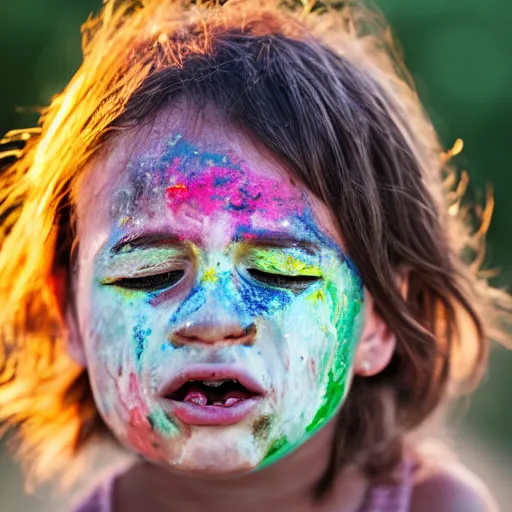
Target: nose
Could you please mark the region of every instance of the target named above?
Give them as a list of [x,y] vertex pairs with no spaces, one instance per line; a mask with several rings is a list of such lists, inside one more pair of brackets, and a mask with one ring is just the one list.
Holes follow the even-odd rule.
[[178,347],[190,344],[204,344],[211,345],[215,344],[232,345],[253,345],[256,333],[256,327],[254,323],[244,326],[235,318],[224,315],[211,316],[188,320],[183,326],[170,333],[169,340],[175,347]]
[[169,322],[168,341],[176,347],[187,345],[230,345],[252,345],[256,337],[256,327],[253,316],[247,309],[242,298],[233,283],[231,274],[221,274],[214,286],[206,288],[202,286],[196,287],[190,295],[178,308],[173,314]]

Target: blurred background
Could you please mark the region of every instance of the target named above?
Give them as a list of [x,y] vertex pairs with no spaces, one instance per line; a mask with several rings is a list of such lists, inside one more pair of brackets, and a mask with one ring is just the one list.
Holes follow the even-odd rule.
[[[445,146],[449,148],[458,137],[464,140],[464,152],[454,160],[458,167],[469,171],[471,192],[485,189],[488,184],[493,184],[496,204],[488,239],[486,267],[500,269],[500,275],[493,283],[511,290],[512,276],[512,174],[511,170],[512,130],[512,2],[505,0],[376,0],[376,4],[386,14],[404,50],[406,62],[415,79],[420,96],[431,116]],[[0,136],[10,129],[34,126],[37,120],[36,109],[47,104],[52,96],[63,88],[80,63],[80,25],[91,12],[98,12],[102,0],[0,0]],[[476,394],[463,404],[448,430],[461,458],[488,483],[505,512],[512,509],[512,355],[500,347],[494,347],[487,376]],[[44,505],[45,493],[25,499],[18,468],[0,454],[0,509],[8,511],[55,510],[54,505]]]

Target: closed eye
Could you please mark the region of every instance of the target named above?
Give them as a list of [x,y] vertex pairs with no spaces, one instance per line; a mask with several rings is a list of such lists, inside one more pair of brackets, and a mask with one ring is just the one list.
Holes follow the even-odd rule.
[[107,284],[121,287],[126,289],[135,290],[140,290],[155,291],[170,287],[176,284],[183,278],[185,271],[183,270],[174,270],[168,272],[145,276],[138,277],[122,278],[106,283]]
[[255,269],[248,269],[249,275],[254,279],[262,283],[275,287],[291,289],[292,291],[301,292],[307,289],[312,284],[322,279],[318,276],[298,275],[277,274],[265,272]]

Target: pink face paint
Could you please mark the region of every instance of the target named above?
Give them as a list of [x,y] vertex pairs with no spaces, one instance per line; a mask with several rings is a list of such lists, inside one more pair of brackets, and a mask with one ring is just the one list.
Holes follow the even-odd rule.
[[[175,184],[167,188],[168,204],[170,210],[176,213],[185,205],[194,207],[198,213],[206,215],[213,215],[218,209],[238,211],[237,219],[245,224],[249,223],[251,214],[262,208],[268,216],[275,218],[283,218],[292,214],[301,214],[303,207],[303,193],[292,187],[283,187],[282,181],[263,176],[259,176],[257,180],[251,178],[247,170],[213,166],[205,168],[199,176],[190,176],[180,170],[180,161],[177,159],[165,174],[171,176]],[[296,211],[293,206],[300,206],[301,211]]]
[[142,397],[138,379],[136,373],[129,373],[129,388],[125,399],[123,399],[124,393],[119,392],[123,411],[121,412],[128,415],[127,422],[127,437],[126,442],[131,447],[135,447],[139,452],[148,454],[154,461],[163,460],[160,448],[160,440],[148,419],[148,409]]

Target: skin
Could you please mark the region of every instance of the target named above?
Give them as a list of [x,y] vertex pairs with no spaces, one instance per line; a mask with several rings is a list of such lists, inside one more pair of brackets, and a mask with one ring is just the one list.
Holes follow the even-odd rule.
[[[372,298],[364,292],[358,273],[343,249],[343,243],[327,208],[302,185],[294,182],[285,166],[240,130],[224,123],[213,109],[204,112],[199,120],[184,107],[163,110],[151,123],[120,134],[90,164],[77,188],[78,271],[74,283],[77,317],[68,316],[71,355],[88,369],[98,409],[117,439],[152,463],[137,465],[119,479],[117,501],[121,510],[138,510],[139,505],[151,505],[152,510],[164,510],[169,503],[180,504],[180,510],[199,510],[207,503],[211,510],[236,510],[243,500],[245,510],[311,510],[314,486],[327,469],[337,415],[354,374],[373,375],[386,366],[394,351],[394,337],[373,310]],[[231,363],[249,371],[265,390],[266,396],[242,422],[226,426],[190,426],[182,423],[162,408],[157,390],[175,373],[196,362]],[[358,472],[347,472],[325,502],[328,509],[334,501],[340,510],[354,510],[363,499],[367,483]],[[134,290],[133,281],[164,273],[178,278],[159,289],[146,284]],[[248,270],[287,276],[294,286],[258,281]],[[239,333],[252,332],[249,343]]]

